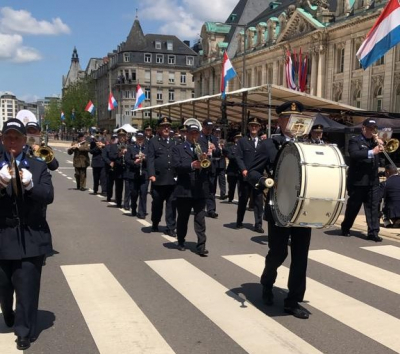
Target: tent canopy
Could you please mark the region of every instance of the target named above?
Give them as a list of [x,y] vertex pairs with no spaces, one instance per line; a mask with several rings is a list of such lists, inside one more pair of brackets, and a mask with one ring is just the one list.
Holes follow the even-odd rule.
[[[358,108],[325,99],[271,84],[242,89],[226,93],[226,111],[229,122],[241,123],[244,116],[247,120],[247,114],[257,117],[263,121],[277,118],[274,108],[289,100],[296,100],[302,103],[306,107],[307,111],[318,112],[346,112],[363,111]],[[221,94],[215,94],[187,100],[141,108],[134,110],[138,115],[138,113],[151,110],[155,114],[168,116],[174,120],[184,120],[190,117],[194,117],[201,121],[208,118],[218,122],[221,117],[221,109],[222,103]],[[269,109],[271,106],[271,117],[269,117]],[[245,113],[243,116],[243,109]]]
[[339,123],[321,114],[322,113],[317,113],[314,123],[314,125],[321,124],[324,128],[324,132],[343,132],[346,130],[347,126]]

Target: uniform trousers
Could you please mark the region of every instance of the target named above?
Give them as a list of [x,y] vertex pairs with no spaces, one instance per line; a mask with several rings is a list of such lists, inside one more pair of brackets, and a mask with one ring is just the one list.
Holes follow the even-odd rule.
[[87,167],[75,167],[75,176],[77,187],[77,189],[86,188],[86,177]]
[[[140,177],[141,178],[129,179],[129,187],[131,195],[131,206],[133,215],[137,212],[137,216],[141,218],[145,218],[147,211],[147,202],[148,186],[149,182],[145,175]],[[137,201],[139,197],[139,206],[137,211]]]
[[225,169],[218,169],[216,170],[215,187],[215,191],[217,187],[217,182],[219,185],[220,191],[220,195],[221,197],[226,195],[226,184],[225,173]]
[[299,302],[303,301],[306,288],[306,273],[307,269],[308,253],[311,237],[311,228],[289,227],[279,227],[275,225],[273,221],[268,221],[268,241],[269,251],[265,260],[265,267],[261,277],[261,284],[268,289],[272,289],[277,277],[277,269],[282,265],[288,254],[288,244],[289,236],[291,236],[291,262],[288,283],[288,294],[285,300],[285,306],[294,306]]
[[215,200],[216,186],[217,181],[215,180],[217,179],[216,175],[210,175],[209,178],[209,185],[210,191],[209,195],[206,200],[206,207],[207,213],[211,213],[216,212],[216,204]]
[[246,181],[239,179],[238,189],[239,193],[239,197],[237,213],[237,224],[242,224],[246,210],[247,203],[251,195],[253,195],[253,202],[255,223],[255,227],[262,227],[263,205],[263,192],[260,190],[254,188]]
[[166,206],[165,219],[168,230],[173,231],[176,229],[176,202],[173,193],[176,185],[161,185],[163,186],[152,185],[151,191],[152,197],[152,213],[151,218],[153,225],[158,225],[161,219],[163,212],[163,204],[165,200]]
[[130,184],[130,180],[125,178],[123,184],[124,182],[124,197],[123,206],[125,210],[129,210],[130,209],[131,201],[131,193]]
[[206,236],[205,211],[206,200],[202,198],[201,199],[189,198],[180,198],[178,197],[176,202],[178,215],[177,222],[177,237],[179,246],[184,244],[187,233],[189,217],[193,208],[194,214],[194,229],[198,239],[196,249],[197,247],[197,251],[205,251]]
[[16,306],[14,326],[14,331],[17,336],[31,338],[36,336],[37,314],[38,310],[40,286],[41,274],[44,256],[38,256],[17,260],[0,260],[0,302],[2,311],[5,315],[12,313],[14,290],[16,294]]
[[111,199],[113,195],[113,188],[115,183],[115,199],[117,206],[121,207],[122,206],[122,202],[123,184],[124,180],[123,179],[119,177],[117,178],[115,174],[115,171],[110,170],[107,176],[107,200],[111,200]]
[[236,187],[238,180],[238,176],[236,175],[229,175],[227,176],[228,188],[228,200],[231,201],[235,198],[234,197]]
[[379,184],[374,186],[354,186],[348,187],[348,193],[349,197],[347,202],[344,219],[341,225],[342,230],[349,231],[353,225],[354,221],[360,210],[362,204],[363,204],[368,228],[368,237],[377,237],[380,229],[379,218]]
[[106,193],[107,188],[106,179],[106,175],[105,168],[103,167],[94,167],[92,168],[93,178],[93,189],[94,193],[98,193],[99,186],[101,186],[101,191],[102,193]]

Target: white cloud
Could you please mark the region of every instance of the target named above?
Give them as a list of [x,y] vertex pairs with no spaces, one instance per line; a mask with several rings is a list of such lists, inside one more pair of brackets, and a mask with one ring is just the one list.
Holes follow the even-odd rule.
[[170,34],[174,34],[181,39],[192,39],[197,38],[202,26],[205,21],[219,21],[224,22],[236,4],[238,0],[205,0],[201,1],[195,0],[184,0],[180,2],[176,0],[154,0],[151,5],[143,7],[139,13],[140,19],[151,19],[165,23],[160,28],[161,33]]
[[38,96],[33,94],[27,94],[20,96],[17,98],[28,103],[32,103],[37,102],[37,100],[41,98],[41,97]]
[[36,49],[28,47],[23,45],[23,39],[21,35],[15,34],[11,35],[5,34],[0,33],[0,60],[5,60],[17,63],[22,63],[27,62],[36,61],[41,59],[41,55]]
[[50,35],[69,34],[71,31],[69,27],[59,18],[52,19],[52,22],[42,20],[40,21],[32,17],[31,13],[25,10],[15,10],[9,7],[4,7],[0,9],[0,32],[10,34],[14,33],[36,35]]

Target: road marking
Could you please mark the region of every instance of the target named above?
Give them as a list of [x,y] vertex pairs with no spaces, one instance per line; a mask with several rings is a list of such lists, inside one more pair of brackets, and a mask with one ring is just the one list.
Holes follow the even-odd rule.
[[309,252],[309,258],[313,260],[365,281],[393,292],[400,294],[400,275],[390,272],[375,266],[370,265],[366,263],[352,259],[352,258],[341,255],[337,253],[326,250],[315,250]]
[[85,265],[77,265],[61,266],[62,270],[97,346],[100,353],[128,353],[140,353],[157,354],[174,352],[148,319],[104,264],[89,264]]
[[66,160],[67,163],[72,164],[73,164],[73,162],[69,160]]
[[149,266],[199,310],[219,327],[248,353],[306,353],[320,353],[318,350],[263,313],[231,291],[183,259],[145,261]]
[[[0,353],[14,354],[21,353],[21,351],[17,350],[15,341],[16,337],[14,333],[12,328],[8,328],[5,324],[3,319],[1,319],[0,322]],[[14,309],[15,307],[15,296],[14,298]],[[1,309],[0,312],[1,314]]]
[[147,221],[143,219],[137,219],[138,222],[144,226],[147,227],[151,226],[152,224]]
[[[339,321],[385,346],[397,352],[400,352],[400,320],[375,308],[311,279],[307,277],[307,289],[306,298],[311,306]],[[250,254],[246,255],[235,255],[222,257],[255,275],[261,276],[264,266],[265,258],[257,254]],[[289,271],[287,267],[281,266],[278,270],[278,276],[275,285],[280,288],[286,289],[287,282]]]
[[168,235],[162,234],[161,236],[172,243],[176,243],[177,242],[177,238],[175,237],[170,236]]
[[396,260],[400,260],[400,248],[392,245],[384,245],[382,246],[374,246],[360,247],[363,249],[380,254],[389,257],[396,259]]
[[70,177],[68,177],[66,178],[72,180],[74,178]]

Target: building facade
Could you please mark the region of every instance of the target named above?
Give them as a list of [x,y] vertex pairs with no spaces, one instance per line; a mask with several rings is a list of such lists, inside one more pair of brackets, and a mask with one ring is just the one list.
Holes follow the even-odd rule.
[[[172,35],[144,34],[138,19],[136,19],[125,42],[121,43],[118,48],[108,55],[97,68],[91,70],[90,76],[95,80],[95,85],[98,121],[98,126],[110,129],[128,123],[136,127],[141,127],[145,119],[156,119],[157,117],[151,117],[150,112],[146,111],[137,115],[132,111],[135,104],[137,87],[139,83],[146,97],[142,105],[144,107],[187,99],[194,97],[194,84],[191,72],[198,64],[198,54],[190,48],[188,42],[184,42]],[[111,91],[119,106],[110,112],[108,110],[108,96]]]
[[372,27],[387,1],[356,0],[352,9],[347,0],[334,1],[320,0],[309,1],[303,0],[294,1],[270,2],[268,8],[257,16],[250,19],[252,1],[241,0],[225,23],[206,22],[202,27],[201,34],[200,67],[193,71],[196,97],[219,92],[219,86],[221,74],[221,58],[226,49],[238,76],[229,83],[228,91],[232,91],[244,87],[249,87],[271,83],[287,87],[285,68],[288,52],[299,57],[300,51],[302,60],[307,62],[307,76],[305,92],[342,103],[373,111],[400,112],[400,44],[386,53],[384,57],[366,70],[361,68],[356,57],[356,53],[368,32]]
[[1,96],[0,97],[0,129],[2,129],[4,122],[11,118],[15,118],[18,111],[18,102],[17,98],[13,94],[7,93],[6,93]]

